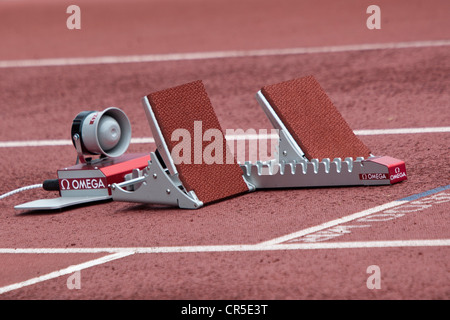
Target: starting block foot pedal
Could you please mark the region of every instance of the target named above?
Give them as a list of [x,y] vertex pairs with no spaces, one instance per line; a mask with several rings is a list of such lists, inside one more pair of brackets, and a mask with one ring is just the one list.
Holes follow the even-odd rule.
[[[151,165],[143,171],[141,177],[113,186],[112,195],[114,200],[156,203],[155,200],[168,199],[170,204],[186,208],[197,208],[203,205],[249,191],[253,187],[244,180],[242,171],[230,151],[219,123],[203,84],[200,80],[149,94],[142,99],[143,104],[156,144],[158,155],[152,153]],[[165,174],[162,184],[152,188],[156,179]],[[138,187],[134,186],[134,191],[127,191],[122,187],[140,183]],[[180,190],[183,190],[181,198]]]
[[313,76],[305,77],[263,87],[256,95],[257,100],[272,124],[279,132],[279,144],[276,158],[266,162],[246,163],[241,165],[247,180],[257,188],[272,188],[365,185],[374,185],[391,184],[406,180],[406,170],[404,162],[390,157],[374,157],[367,146],[358,138]]

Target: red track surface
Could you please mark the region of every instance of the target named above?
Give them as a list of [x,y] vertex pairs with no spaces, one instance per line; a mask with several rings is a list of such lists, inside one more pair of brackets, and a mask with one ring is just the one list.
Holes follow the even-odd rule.
[[[253,96],[262,86],[311,74],[315,76],[353,130],[375,129],[437,127],[449,126],[450,77],[449,46],[398,49],[140,63],[14,68],[0,68],[0,142],[68,138],[71,121],[78,112],[115,106],[125,110],[132,124],[134,137],[148,137],[151,133],[139,100],[148,93],[199,79],[203,80],[223,128],[271,128]],[[131,55],[142,54],[264,49],[438,40],[450,39],[449,1],[376,1],[382,11],[382,30],[368,30],[365,24],[368,1],[314,1],[237,1],[77,1],[82,10],[82,30],[72,32],[65,27],[67,1],[14,1],[0,2],[0,60]],[[276,190],[254,192],[193,211],[114,202],[75,208],[67,211],[32,214],[14,212],[13,205],[39,198],[57,196],[40,190],[28,191],[0,200],[0,248],[70,248],[167,247],[256,244],[419,193],[450,184],[449,132],[435,133],[360,136],[374,154],[392,156],[406,161],[409,181],[387,187],[335,188]],[[381,299],[446,299],[450,298],[448,245],[407,247],[400,245],[384,248],[339,248],[300,250],[231,251],[136,254],[81,270],[82,290],[68,290],[66,283],[69,274],[3,293],[1,299]],[[337,237],[319,243],[371,241],[449,240],[449,193],[447,189],[438,193],[441,200],[392,220],[366,222]],[[70,146],[0,148],[2,181],[0,194],[54,177],[57,169],[73,164],[76,151]],[[0,288],[110,254],[102,253],[52,253],[36,254],[0,253]],[[379,265],[382,275],[381,290],[368,290],[366,268],[371,265]],[[154,145],[131,144],[129,152],[151,152]]]

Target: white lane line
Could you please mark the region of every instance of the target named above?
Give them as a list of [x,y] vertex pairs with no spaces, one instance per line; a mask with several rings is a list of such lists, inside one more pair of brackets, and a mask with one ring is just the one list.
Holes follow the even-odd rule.
[[450,40],[434,40],[430,41],[417,41],[407,42],[385,43],[346,45],[330,46],[277,49],[246,50],[202,52],[162,54],[135,55],[123,56],[112,56],[59,58],[37,59],[13,60],[4,60],[0,61],[0,68],[25,67],[60,66],[106,64],[133,63],[174,61],[197,60],[225,58],[234,58],[264,56],[292,55],[322,53],[344,52],[357,51],[414,48],[447,46],[450,45]]
[[[354,130],[354,134],[363,136],[372,135],[408,134],[429,133],[446,133],[450,132],[450,127],[423,127],[421,128],[408,128],[386,129],[370,129]],[[57,139],[53,140],[35,140],[13,141],[0,141],[0,148],[30,147],[64,146],[72,145],[72,141],[68,139]],[[263,136],[258,134],[226,135],[226,139],[231,141],[246,140],[244,139],[252,140],[256,140],[262,137],[265,139],[278,139],[278,135],[272,133]],[[139,137],[130,139],[132,144],[136,144],[155,143],[154,138],[150,137]]]
[[[442,192],[450,189],[450,185],[447,185],[432,189],[397,200],[340,218],[267,241],[256,244],[242,245],[210,245],[188,246],[156,247],[132,247],[104,248],[100,247],[94,248],[0,248],[0,254],[27,254],[72,253],[115,253],[124,252],[147,253],[191,252],[210,252],[233,251],[277,250],[281,250],[285,248],[310,249],[325,248],[344,248],[361,247],[418,246],[423,245],[425,246],[434,245],[438,246],[449,245],[450,239],[418,240],[380,241],[335,242],[305,243],[282,243],[294,238],[319,231],[333,226],[371,215],[371,214],[393,208],[403,208],[402,204],[414,203],[419,199],[430,199],[429,197],[435,195],[443,194]],[[448,201],[448,197],[434,197],[438,204]],[[431,204],[428,200],[426,203]]]
[[[275,250],[279,250],[320,249],[346,249],[355,248],[353,249],[362,248],[390,248],[403,247],[440,246],[450,246],[450,239],[432,239],[430,240],[402,240],[380,241],[365,241],[343,242],[327,242],[304,244],[300,243],[271,245],[269,248],[278,248]],[[260,248],[263,250],[263,247]]]
[[423,128],[405,128],[383,129],[376,129],[360,130],[356,130],[353,132],[357,135],[379,135],[402,134],[406,134],[429,133],[443,133],[450,132],[450,127],[425,127]]
[[136,254],[169,253],[195,253],[263,251],[304,250],[335,249],[387,248],[412,247],[425,247],[450,246],[450,239],[433,239],[431,240],[403,240],[381,241],[330,242],[314,243],[305,243],[283,244],[263,245],[259,244],[253,245],[224,245],[202,246],[154,247],[103,248],[18,248],[14,249],[4,248],[0,248],[0,254],[46,254],[63,253],[67,254],[80,253],[112,253],[103,257],[55,271],[47,274],[24,281],[5,286],[0,288],[0,294],[15,290],[85,269]]
[[[315,226],[301,230],[266,241],[258,244],[262,246],[280,244],[287,241],[323,230],[358,219],[396,207],[402,208],[401,206],[408,203],[415,203],[416,200],[430,196],[435,194],[439,194],[444,191],[450,189],[450,185],[444,186],[432,189],[401,199],[393,201],[368,209],[343,217]],[[435,203],[442,203],[442,201],[449,201],[441,199]],[[426,205],[426,207],[430,207],[431,202]],[[417,208],[413,211],[417,211]]]
[[4,141],[0,142],[0,147],[6,148],[11,147],[32,147],[53,146],[60,146],[71,145],[72,143],[70,139],[65,140],[61,139],[62,140],[35,140],[13,141]]
[[[71,139],[57,139],[55,140],[34,140],[12,141],[6,141],[0,142],[0,147],[6,148],[23,147],[36,147],[59,146],[66,146],[73,145]],[[150,137],[143,137],[141,138],[135,138],[131,139],[131,143],[154,143],[154,139]]]
[[40,276],[21,282],[16,283],[2,287],[0,287],[0,294],[15,290],[38,283],[65,275],[69,274],[88,268],[98,265],[102,264],[134,254],[136,252],[130,251],[123,251],[112,254],[96,259],[85,262],[77,265],[73,265],[66,268],[62,269]]
[[54,278],[113,260],[122,258],[132,254],[167,253],[235,252],[258,251],[301,250],[334,249],[367,248],[423,247],[424,246],[450,246],[450,239],[414,240],[361,241],[343,242],[296,243],[282,243],[291,239],[321,230],[394,207],[397,207],[415,200],[450,188],[450,185],[447,185],[391,202],[316,226],[309,228],[257,244],[249,245],[217,245],[195,246],[151,247],[103,248],[0,248],[0,254],[48,254],[63,253],[67,254],[74,253],[112,253],[107,256],[63,269],[38,277],[4,287],[0,287],[0,294]]
[[[258,251],[300,250],[331,249],[366,248],[385,248],[408,247],[433,246],[450,246],[450,239],[436,239],[422,240],[398,240],[376,241],[327,242],[309,243],[271,244],[235,245],[214,245],[151,247],[142,247],[80,248],[0,248],[0,254],[68,254],[91,253],[102,253],[123,254],[126,256],[132,254],[173,253],[194,253],[235,252]],[[122,257],[119,255],[117,259]]]
[[350,221],[370,215],[379,212],[410,202],[406,200],[399,201],[397,200],[388,203],[365,210],[356,213],[324,223],[313,227],[308,228],[279,237],[260,243],[260,245],[264,246],[268,246],[281,243],[296,238],[322,230],[338,225],[346,223]]

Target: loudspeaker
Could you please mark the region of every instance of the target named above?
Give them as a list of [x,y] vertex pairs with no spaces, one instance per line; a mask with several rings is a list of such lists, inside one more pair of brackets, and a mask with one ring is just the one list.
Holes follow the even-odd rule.
[[78,143],[82,154],[99,155],[110,157],[120,157],[127,149],[131,139],[131,126],[128,118],[122,110],[114,107],[110,107],[101,112],[97,111],[84,111],[78,114],[73,121],[71,131],[73,145],[78,149],[77,145]]

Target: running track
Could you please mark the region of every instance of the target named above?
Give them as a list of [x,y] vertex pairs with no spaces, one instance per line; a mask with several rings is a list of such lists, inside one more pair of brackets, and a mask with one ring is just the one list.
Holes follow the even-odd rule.
[[[259,191],[192,211],[123,203],[107,203],[54,213],[20,213],[13,210],[14,204],[55,195],[34,189],[0,200],[0,299],[416,299],[448,299],[450,295],[449,276],[449,169],[450,121],[448,116],[450,78],[448,1],[376,1],[382,10],[382,30],[369,31],[365,26],[367,1],[315,1],[313,6],[307,1],[190,1],[129,1],[126,6],[117,1],[77,1],[82,10],[82,30],[70,31],[65,27],[67,1],[17,1],[0,1],[0,109],[0,142],[2,183],[0,194],[54,177],[56,169],[74,163],[75,151],[67,141],[71,120],[79,111],[117,106],[124,110],[132,122],[134,140],[129,152],[153,152],[151,134],[140,104],[140,97],[154,91],[202,78],[223,128],[271,128],[253,97],[261,86],[313,73],[356,133],[377,154],[398,157],[406,162],[409,181],[388,187],[360,188],[330,188]],[[369,290],[366,285],[368,266],[379,265],[381,272],[381,289]],[[80,270],[82,289],[68,290],[66,280]]]

